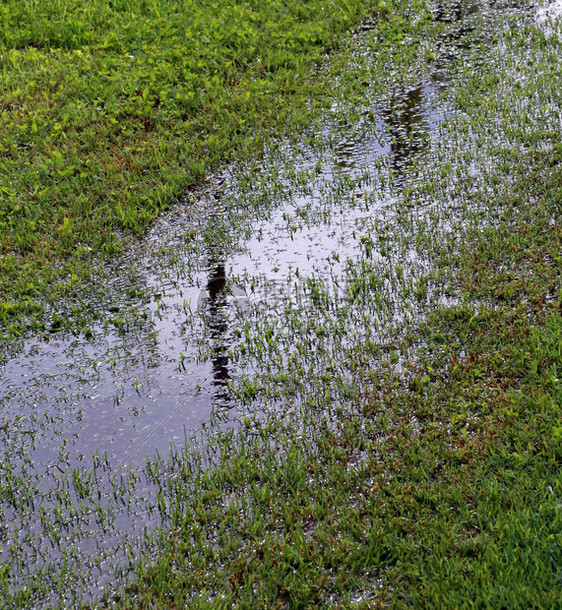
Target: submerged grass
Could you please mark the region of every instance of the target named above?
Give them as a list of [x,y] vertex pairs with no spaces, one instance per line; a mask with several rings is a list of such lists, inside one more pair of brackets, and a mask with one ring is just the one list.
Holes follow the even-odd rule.
[[[291,385],[276,408],[260,417],[248,415],[241,429],[217,435],[209,454],[212,467],[200,472],[188,466],[196,458],[188,451],[174,458],[160,474],[162,486],[170,485],[158,559],[149,565],[143,557],[137,567],[138,581],[111,601],[121,607],[407,607],[557,607],[562,605],[561,491],[562,320],[560,202],[561,191],[560,102],[555,78],[560,69],[559,37],[548,37],[532,23],[507,15],[489,40],[484,22],[479,23],[487,54],[477,47],[449,84],[458,113],[443,127],[443,144],[418,181],[403,190],[395,221],[385,225],[386,274],[400,285],[407,263],[398,256],[414,241],[418,259],[427,263],[413,293],[423,312],[389,335],[388,346],[367,341],[341,352],[348,379],[326,372],[311,380],[307,362],[319,362],[318,343],[295,334],[301,367],[262,377],[246,397],[250,405],[268,386]],[[294,311],[285,322],[290,329],[307,327]],[[430,297],[440,292],[455,298],[451,306]],[[350,307],[334,308],[340,318],[353,315]],[[423,201],[426,208],[411,209],[414,201]],[[331,336],[332,343],[342,346],[342,337]],[[411,33],[410,24],[403,25],[404,37]]]

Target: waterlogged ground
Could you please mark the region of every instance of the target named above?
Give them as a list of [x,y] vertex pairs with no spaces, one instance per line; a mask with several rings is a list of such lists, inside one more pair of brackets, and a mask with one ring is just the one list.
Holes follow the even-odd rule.
[[[125,582],[136,564],[156,551],[155,529],[170,518],[178,483],[213,464],[214,446],[230,430],[256,428],[256,435],[264,433],[257,421],[295,422],[310,404],[335,429],[339,415],[360,405],[374,380],[354,373],[359,361],[376,375],[399,374],[415,385],[416,349],[423,349],[423,340],[407,353],[399,346],[412,327],[440,308],[462,303],[449,265],[456,255],[455,240],[467,222],[494,225],[483,191],[493,197],[497,146],[509,140],[509,127],[517,123],[499,102],[474,122],[473,104],[488,64],[526,86],[526,70],[495,37],[519,27],[540,27],[551,36],[558,36],[560,3],[540,8],[530,4],[462,1],[431,4],[427,40],[397,39],[390,49],[369,25],[352,36],[350,57],[334,79],[334,102],[307,134],[271,147],[255,165],[228,168],[155,223],[149,232],[111,265],[96,270],[97,287],[74,305],[90,313],[91,324],[74,337],[59,333],[56,312],[48,336],[33,337],[0,368],[1,527],[0,532],[4,601],[27,590],[29,605],[90,603]],[[543,123],[545,131],[559,129],[560,107],[538,93],[525,120]],[[360,446],[354,458],[358,465],[366,458]],[[414,436],[420,424],[413,415],[410,424]],[[358,586],[357,601],[369,599]]]
[[[154,490],[141,481],[125,492],[126,510],[114,503],[130,483],[122,483],[119,473],[142,468],[147,456],[168,455],[171,443],[180,446],[211,419],[224,427],[239,416],[241,400],[248,390],[240,381],[244,373],[257,371],[266,364],[255,342],[266,338],[287,344],[278,354],[284,367],[299,347],[297,338],[284,336],[283,319],[290,307],[295,316],[317,290],[327,290],[343,303],[349,300],[350,285],[345,273],[364,248],[371,248],[365,236],[377,213],[390,214],[394,198],[389,190],[376,192],[377,161],[393,155],[382,110],[373,132],[367,136],[366,126],[326,126],[318,151],[286,147],[258,168],[215,179],[184,212],[180,209],[157,223],[136,250],[110,270],[102,270],[111,302],[106,320],[88,330],[88,337],[58,336],[29,339],[20,355],[3,366],[1,376],[3,474],[11,492],[3,512],[9,525],[4,533],[3,560],[28,568],[46,560],[47,565],[99,551],[115,558],[115,545],[120,545],[117,526],[130,535],[154,521],[149,516]],[[408,93],[393,100],[407,130],[418,124],[413,147],[399,162],[429,146],[429,138],[443,115],[432,106],[432,88],[417,90],[411,101]],[[103,559],[98,575],[111,574],[113,561]],[[64,514],[53,513],[63,494]],[[126,559],[125,553],[117,552],[118,565]],[[334,116],[345,116],[346,110],[334,110]],[[149,502],[137,502],[144,492]],[[19,504],[14,496],[28,499]],[[402,128],[398,118],[392,127]]]

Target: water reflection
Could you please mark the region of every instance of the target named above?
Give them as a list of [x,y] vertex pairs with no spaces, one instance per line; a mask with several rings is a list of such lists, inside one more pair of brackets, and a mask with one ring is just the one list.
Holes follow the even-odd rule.
[[455,24],[447,30],[446,38],[442,44],[440,53],[431,75],[432,85],[420,84],[409,89],[398,86],[391,95],[389,101],[383,108],[383,116],[386,121],[390,146],[389,162],[395,178],[395,183],[399,186],[403,181],[406,170],[411,167],[415,158],[427,151],[430,143],[430,134],[435,123],[440,121],[439,106],[433,98],[436,94],[436,88],[447,84],[449,68],[461,49],[471,46],[467,36],[474,28],[468,18],[480,9],[479,3],[472,0],[451,0],[447,2],[435,2],[432,8],[434,21]]
[[435,21],[452,24],[444,33],[442,40],[437,43],[439,51],[431,76],[432,82],[438,86],[444,88],[450,79],[450,71],[454,67],[454,63],[460,55],[461,51],[468,49],[475,42],[469,38],[474,29],[474,25],[469,18],[483,9],[482,3],[471,0],[457,0],[453,2],[438,2],[433,7],[432,13]]
[[390,167],[400,177],[412,163],[414,157],[426,149],[428,140],[425,136],[428,127],[424,119],[424,87],[421,85],[409,90],[398,90],[393,93],[388,104],[383,110],[387,123],[391,149],[390,156]]
[[435,21],[446,23],[454,23],[462,20],[478,11],[479,9],[478,3],[473,0],[449,0],[446,2],[436,2],[433,7],[432,14]]
[[207,284],[208,299],[209,333],[212,346],[213,385],[219,389],[217,396],[223,400],[226,396],[227,383],[230,378],[229,369],[228,344],[226,337],[228,329],[227,292],[227,281],[224,261],[211,263],[209,276]]

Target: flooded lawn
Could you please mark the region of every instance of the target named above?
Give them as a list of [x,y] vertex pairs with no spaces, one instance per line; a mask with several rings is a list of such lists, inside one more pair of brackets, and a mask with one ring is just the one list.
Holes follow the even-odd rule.
[[[477,64],[487,30],[534,17],[530,10],[515,11],[508,2],[460,1],[432,4],[431,18],[444,29],[425,51],[426,61],[407,68],[419,74],[390,75],[370,64],[379,61],[369,30],[353,36],[355,69],[372,76],[354,100],[340,95],[345,86],[335,82],[333,106],[309,133],[271,148],[257,166],[231,166],[157,221],[143,238],[96,275],[104,293],[103,309],[79,337],[58,333],[55,317],[49,336],[30,337],[21,352],[0,367],[1,529],[1,561],[9,567],[8,589],[35,588],[37,608],[45,605],[45,581],[59,584],[48,592],[51,603],[71,604],[99,598],[106,586],[124,582],[135,560],[154,549],[152,533],[164,517],[161,480],[150,472],[165,463],[172,447],[172,465],[184,447],[207,446],[218,432],[235,428],[257,414],[277,413],[280,419],[306,402],[307,390],[323,379],[334,410],[347,408],[351,393],[363,391],[344,357],[360,345],[371,345],[373,364],[382,352],[394,370],[407,366],[396,345],[413,321],[458,299],[439,269],[440,262],[426,253],[460,221],[458,188],[478,182],[485,161],[478,157],[480,135],[467,136],[475,150],[455,150],[456,143],[445,139],[454,124],[470,121],[448,89],[459,65]],[[458,176],[437,199],[428,187],[428,169]],[[539,21],[561,14],[560,2],[539,11]],[[100,310],[99,298],[85,296],[81,307]],[[473,156],[461,169],[459,158]]]

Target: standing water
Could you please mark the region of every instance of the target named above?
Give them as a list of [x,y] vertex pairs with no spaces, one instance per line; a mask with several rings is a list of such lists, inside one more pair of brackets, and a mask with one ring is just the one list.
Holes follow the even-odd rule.
[[[384,227],[415,182],[418,170],[431,158],[443,124],[452,114],[452,105],[446,101],[447,82],[457,60],[469,58],[471,36],[488,3],[474,1],[435,3],[433,19],[448,25],[433,66],[420,66],[420,79],[412,84],[388,83],[384,93],[364,95],[359,108],[335,102],[321,130],[298,144],[285,144],[266,155],[259,167],[235,167],[210,181],[200,193],[156,222],[142,241],[112,265],[98,272],[107,296],[99,323],[81,337],[52,336],[28,339],[21,353],[0,368],[0,444],[4,457],[0,466],[3,493],[0,497],[2,563],[10,567],[10,587],[28,586],[35,579],[55,579],[63,585],[52,595],[66,603],[97,596],[117,573],[125,577],[129,558],[137,554],[159,522],[157,490],[144,471],[146,459],[169,454],[170,447],[197,441],[208,426],[234,426],[245,405],[245,380],[272,368],[290,369],[289,357],[298,353],[298,339],[283,327],[283,311],[304,311],[314,295],[330,293],[338,303],[355,301],[361,260],[367,253],[373,265],[385,256]],[[285,349],[277,362],[261,356],[259,344],[273,335]],[[393,302],[379,324],[404,323],[404,308]],[[347,330],[350,342],[375,330],[360,318],[356,328]],[[333,363],[338,354],[329,352],[310,365],[318,374]],[[560,14],[560,2],[541,12],[541,18]],[[357,41],[358,61],[366,61],[364,42]],[[414,246],[402,255],[416,267]],[[377,278],[379,292],[385,294],[384,283]]]

